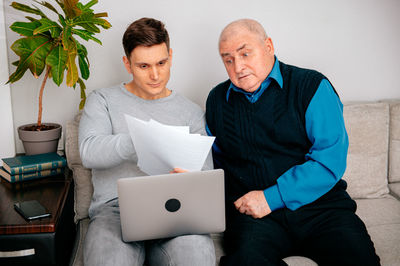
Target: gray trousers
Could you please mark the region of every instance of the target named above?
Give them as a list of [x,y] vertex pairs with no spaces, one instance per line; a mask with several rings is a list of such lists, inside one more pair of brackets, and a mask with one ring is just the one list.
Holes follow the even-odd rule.
[[165,239],[141,241],[126,243],[122,241],[118,200],[112,200],[99,208],[91,218],[85,239],[84,246],[84,265],[90,266],[94,265],[98,266],[102,265],[121,266],[128,265],[133,266],[141,266],[145,263],[150,266],[174,265],[191,266],[204,266],[215,265],[216,261],[213,241],[209,235],[188,235]]

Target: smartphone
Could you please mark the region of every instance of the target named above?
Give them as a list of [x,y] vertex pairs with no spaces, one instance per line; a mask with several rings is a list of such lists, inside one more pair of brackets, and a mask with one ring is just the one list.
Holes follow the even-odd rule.
[[31,220],[48,217],[51,215],[49,211],[36,200],[29,200],[31,201],[16,202],[14,205],[15,210],[20,214],[27,220]]

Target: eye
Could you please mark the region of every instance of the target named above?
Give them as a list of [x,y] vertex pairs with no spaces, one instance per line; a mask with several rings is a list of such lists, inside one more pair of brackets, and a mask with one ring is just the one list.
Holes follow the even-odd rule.
[[243,52],[243,57],[248,57],[249,55],[248,51],[247,53],[246,51],[244,54]]
[[166,64],[166,62],[164,59],[162,62],[161,60],[158,64],[158,65],[162,66]]
[[233,61],[231,59],[227,59],[226,61],[225,59],[225,64],[232,64]]
[[142,69],[146,69],[148,66],[145,64],[141,64],[138,66]]

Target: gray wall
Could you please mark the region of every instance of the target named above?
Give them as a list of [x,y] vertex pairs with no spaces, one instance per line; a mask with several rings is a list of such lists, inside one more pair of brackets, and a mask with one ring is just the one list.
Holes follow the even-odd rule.
[[[266,0],[223,0],[219,1],[211,0],[194,1],[184,0],[149,0],[143,1],[121,0],[115,1],[101,0],[95,7],[97,12],[107,11],[113,28],[104,32],[98,37],[103,41],[103,47],[91,42],[87,43],[91,65],[91,76],[87,84],[88,92],[97,88],[110,86],[130,79],[122,65],[123,50],[121,44],[121,37],[126,27],[134,20],[145,16],[159,19],[165,22],[171,38],[171,45],[174,51],[172,76],[168,87],[185,95],[203,107],[208,93],[213,86],[227,77],[217,51],[217,39],[222,28],[228,23],[235,19],[247,17],[256,19],[262,23],[273,40],[278,58],[284,62],[321,71],[332,81],[343,101],[368,101],[391,98],[400,98],[400,87],[397,81],[400,71],[400,53],[398,48],[400,41],[400,1],[396,0],[282,0],[278,1]],[[63,85],[58,87],[49,82],[45,89],[43,121],[55,121],[65,125],[66,121],[71,120],[78,110],[79,92]],[[12,104],[15,128],[21,124],[35,122],[37,114],[37,97],[41,79],[36,80],[30,75],[26,75],[23,79],[11,86]],[[5,0],[5,11],[6,27],[10,26],[14,21],[23,19],[21,14],[9,7],[11,1]],[[7,34],[8,47],[19,37],[8,29]],[[8,51],[10,72],[16,69],[10,63],[18,59],[10,49]],[[16,136],[17,153],[23,151],[22,145]]]

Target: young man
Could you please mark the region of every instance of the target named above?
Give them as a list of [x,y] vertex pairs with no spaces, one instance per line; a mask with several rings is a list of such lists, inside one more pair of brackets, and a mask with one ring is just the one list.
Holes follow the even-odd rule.
[[[122,242],[119,209],[117,198],[117,179],[130,176],[146,176],[137,166],[137,157],[124,118],[124,114],[128,114],[143,120],[153,119],[165,124],[179,126],[189,126],[191,133],[205,134],[204,114],[201,108],[187,99],[166,87],[169,78],[172,58],[172,51],[169,46],[169,39],[168,34],[162,22],[148,18],[143,18],[132,23],[127,29],[123,37],[123,44],[126,54],[123,58],[124,65],[133,78],[131,82],[121,84],[114,87],[96,90],[89,95],[80,123],[79,134],[79,145],[81,157],[84,166],[92,169],[92,177],[94,192],[89,212],[90,222],[84,245],[84,259],[85,265],[142,265],[146,260],[146,265],[215,265],[215,254],[212,239],[207,235],[189,235],[166,239],[126,243]],[[210,156],[207,160],[203,169],[212,169],[212,160]]]
[[216,136],[213,155],[216,168],[225,169],[227,224],[225,238],[227,256],[222,258],[221,265],[286,265],[282,258],[293,255],[300,255],[311,258],[319,265],[379,265],[379,259],[364,224],[355,213],[356,205],[346,192],[346,183],[341,179],[346,167],[348,140],[342,112],[342,103],[329,81],[319,72],[287,65],[277,60],[272,42],[261,25],[253,20],[246,19],[232,22],[220,34],[219,51],[230,79],[218,85],[210,92],[206,107],[206,117],[209,134]]

